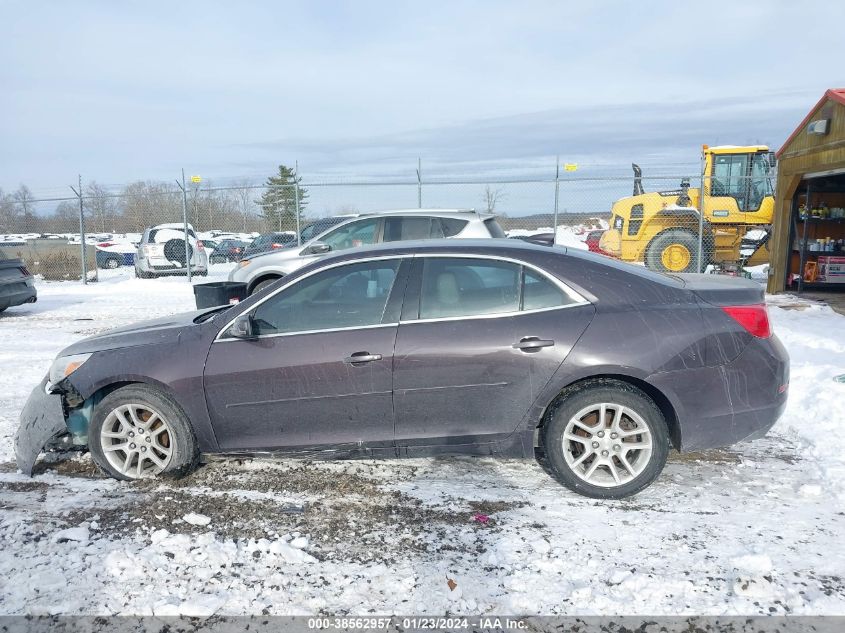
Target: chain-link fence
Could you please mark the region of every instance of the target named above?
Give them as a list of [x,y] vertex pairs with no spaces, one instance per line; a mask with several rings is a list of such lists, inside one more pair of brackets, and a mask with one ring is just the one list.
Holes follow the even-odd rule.
[[163,274],[204,275],[256,251],[284,248],[313,239],[331,224],[325,219],[400,209],[468,209],[494,214],[508,236],[587,249],[662,271],[693,272],[712,266],[742,271],[743,266],[766,260],[765,246],[773,207],[771,182],[747,172],[725,178],[705,177],[702,197],[700,174],[665,168],[643,177],[635,165],[634,176],[591,176],[587,171],[557,172],[546,178],[509,179],[480,176],[471,178],[340,180],[305,179],[289,170],[261,185],[245,181],[218,186],[183,176],[173,183],[141,180],[118,189],[80,182],[70,197],[50,198],[0,196],[0,256],[21,257],[32,272],[48,280],[94,280],[105,274],[134,274],[144,278]]

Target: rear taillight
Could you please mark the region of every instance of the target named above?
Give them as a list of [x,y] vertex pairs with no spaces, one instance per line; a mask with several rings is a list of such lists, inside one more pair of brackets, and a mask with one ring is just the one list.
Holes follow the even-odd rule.
[[754,304],[756,305],[732,306],[722,306],[722,310],[747,330],[752,335],[759,338],[769,338],[772,334],[767,310],[765,304]]
[[284,247],[284,245],[282,244],[274,243],[272,244],[271,245],[271,249],[279,249]]
[[96,246],[103,248],[106,248],[114,245],[113,243],[109,242],[101,242],[103,243],[98,243]]

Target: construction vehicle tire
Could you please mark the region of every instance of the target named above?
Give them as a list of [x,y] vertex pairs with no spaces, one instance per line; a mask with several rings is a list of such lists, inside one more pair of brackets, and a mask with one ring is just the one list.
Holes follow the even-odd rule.
[[[687,229],[674,228],[666,230],[654,237],[647,247],[644,258],[646,266],[651,269],[662,272],[675,273],[702,272],[704,267],[700,265],[698,257],[698,236]],[[709,259],[708,254],[708,244],[709,240],[705,239],[702,245],[705,265]]]

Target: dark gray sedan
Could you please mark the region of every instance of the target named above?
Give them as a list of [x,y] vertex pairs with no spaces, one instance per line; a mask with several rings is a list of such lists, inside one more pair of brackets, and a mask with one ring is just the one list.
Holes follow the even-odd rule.
[[4,312],[7,308],[28,303],[34,303],[37,299],[37,293],[34,283],[34,278],[20,259],[14,258],[6,258],[0,249],[0,312]]
[[668,276],[585,252],[526,244],[511,240],[455,241],[406,242],[342,252],[306,266],[239,304],[151,321],[85,339],[64,350],[23,410],[16,446],[19,468],[29,474],[41,449],[86,443],[96,464],[111,477],[127,479],[191,472],[202,453],[407,457],[465,453],[539,459],[562,484],[587,496],[615,498],[635,494],[660,474],[671,446],[683,452],[721,446],[764,435],[782,413],[787,399],[788,356],[770,328],[761,288],[751,281],[708,275]]

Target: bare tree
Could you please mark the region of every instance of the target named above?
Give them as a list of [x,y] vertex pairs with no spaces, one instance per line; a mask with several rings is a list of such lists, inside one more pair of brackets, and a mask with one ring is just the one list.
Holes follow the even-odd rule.
[[482,198],[488,213],[494,213],[496,209],[497,204],[504,200],[507,196],[507,195],[502,188],[493,188],[489,185],[486,185]]
[[93,220],[95,229],[104,233],[109,229],[114,230],[113,224],[116,213],[116,200],[108,190],[94,181],[92,181],[86,186],[84,205],[85,210]]
[[18,210],[15,204],[13,196],[4,192],[0,188],[0,233],[10,233],[14,232],[17,225]]
[[17,208],[17,213],[20,218],[20,222],[23,232],[36,232],[38,227],[38,219],[35,213],[35,204],[34,197],[29,189],[26,185],[21,184],[17,191],[12,194],[13,203]]
[[69,200],[59,202],[53,214],[44,219],[44,225],[49,231],[57,233],[77,233],[79,230],[79,208],[76,202]]
[[248,230],[248,221],[251,216],[255,216],[255,204],[252,199],[253,191],[249,180],[242,180],[235,183],[235,188],[231,190],[236,202],[236,208],[242,219],[242,229],[245,234]]
[[147,227],[166,222],[179,222],[182,218],[181,193],[175,187],[165,183],[150,181],[137,181],[126,186],[122,193],[123,210],[120,224],[122,231],[140,232]]

